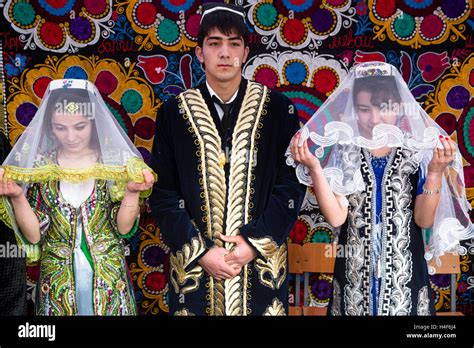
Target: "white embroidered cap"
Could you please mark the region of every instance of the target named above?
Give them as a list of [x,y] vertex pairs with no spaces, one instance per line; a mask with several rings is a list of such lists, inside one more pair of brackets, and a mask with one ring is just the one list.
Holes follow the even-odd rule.
[[226,11],[241,16],[244,21],[245,17],[245,13],[242,7],[240,6],[230,4],[220,3],[208,3],[203,5],[203,13],[201,19],[201,24],[205,17],[205,16],[218,11]]

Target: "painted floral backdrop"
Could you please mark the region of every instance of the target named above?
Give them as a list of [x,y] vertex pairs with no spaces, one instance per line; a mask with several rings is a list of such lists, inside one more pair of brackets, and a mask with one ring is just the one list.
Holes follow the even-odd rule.
[[[426,110],[458,143],[464,159],[468,199],[474,205],[474,37],[474,10],[469,0],[318,0],[244,1],[231,2],[244,6],[251,35],[251,55],[243,70],[245,77],[258,81],[287,95],[297,106],[301,122],[305,122],[341,82],[351,67],[362,62],[372,60],[386,61],[398,67],[413,94]],[[49,82],[57,78],[79,78],[91,80],[96,84],[109,108],[145,158],[149,161],[157,109],[165,100],[204,81],[205,76],[194,54],[203,1],[187,0],[2,0],[0,4],[0,39],[2,47],[0,126],[13,144],[32,119]],[[151,216],[145,213],[142,218],[139,232],[130,240],[128,260],[141,314],[158,315],[167,313],[167,295],[168,250]],[[309,242],[331,242],[334,232],[319,213],[309,189],[301,214],[290,236],[292,242],[301,244]],[[474,244],[464,243],[470,252],[461,259],[462,274],[457,277],[457,310],[472,315],[474,279],[472,268]],[[327,306],[331,292],[331,276],[327,274],[311,274],[308,288],[311,305]],[[450,308],[450,277],[439,275],[431,278],[436,297],[436,310],[445,311]],[[28,273],[28,284],[32,301],[38,268],[31,267]],[[294,300],[294,285],[289,299]]]

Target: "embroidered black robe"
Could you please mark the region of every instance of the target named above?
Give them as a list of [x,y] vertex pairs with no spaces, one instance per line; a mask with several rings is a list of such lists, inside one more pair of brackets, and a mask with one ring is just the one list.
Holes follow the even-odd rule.
[[[284,315],[287,311],[287,237],[296,220],[306,188],[298,183],[294,169],[286,165],[285,150],[299,127],[296,110],[288,98],[257,83],[243,80],[230,113],[230,130],[225,137],[217,111],[205,84],[184,92],[161,107],[157,118],[153,154],[153,168],[159,176],[150,203],[165,241],[170,248],[169,303],[171,315]],[[219,233],[242,236],[257,250],[257,258],[243,268],[239,276],[220,282],[209,276],[197,262],[210,247],[223,245],[217,237]]]
[[[381,253],[379,266],[381,283],[376,305],[377,315],[434,315],[434,302],[430,285],[427,263],[424,258],[424,247],[422,231],[414,222],[414,208],[420,172],[419,163],[411,150],[397,148],[392,153],[385,168],[382,185],[382,218]],[[349,205],[348,218],[340,230],[338,248],[342,257],[336,258],[333,286],[333,295],[328,313],[332,315],[353,315],[360,316],[373,315],[372,278],[375,272],[370,261],[372,245],[372,231],[375,227],[375,218],[376,182],[367,151],[355,154],[361,156],[361,173],[366,185],[363,192],[353,194],[348,197]]]

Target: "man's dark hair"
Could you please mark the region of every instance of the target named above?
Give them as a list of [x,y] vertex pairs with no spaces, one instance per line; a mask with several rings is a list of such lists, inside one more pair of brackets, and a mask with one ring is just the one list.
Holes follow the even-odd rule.
[[249,46],[249,31],[246,25],[244,19],[240,15],[227,11],[216,11],[205,15],[200,25],[198,35],[198,46],[202,47],[205,38],[213,29],[217,29],[224,34],[229,36],[233,34],[243,38],[244,44],[246,47]]

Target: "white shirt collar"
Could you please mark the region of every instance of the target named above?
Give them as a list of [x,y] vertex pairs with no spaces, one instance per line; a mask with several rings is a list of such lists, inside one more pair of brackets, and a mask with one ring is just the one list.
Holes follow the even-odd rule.
[[211,99],[214,95],[222,104],[226,104],[233,102],[236,99],[239,89],[238,87],[236,91],[233,95],[226,103],[223,102],[222,100],[212,88],[206,80],[206,85],[211,96]]

